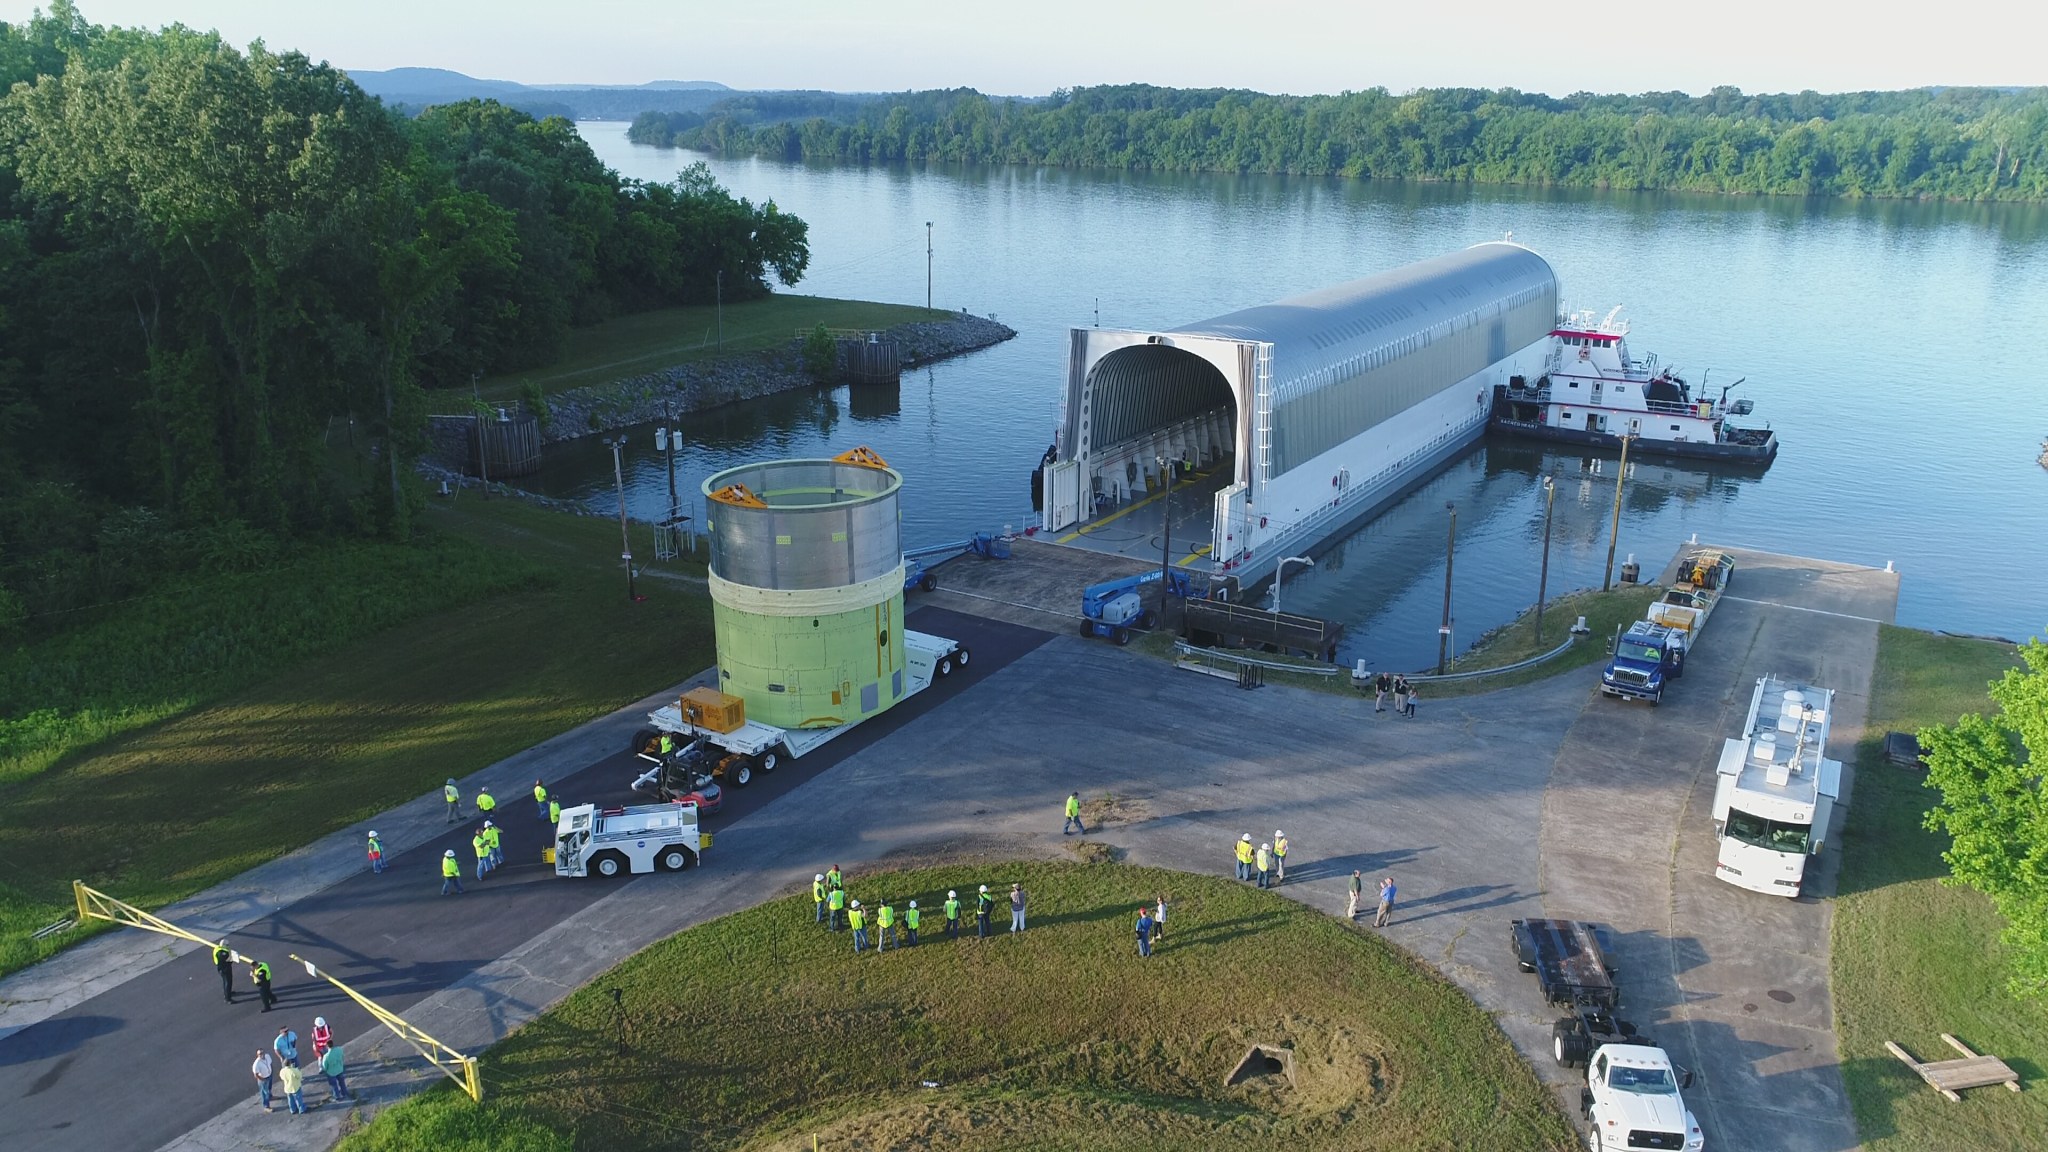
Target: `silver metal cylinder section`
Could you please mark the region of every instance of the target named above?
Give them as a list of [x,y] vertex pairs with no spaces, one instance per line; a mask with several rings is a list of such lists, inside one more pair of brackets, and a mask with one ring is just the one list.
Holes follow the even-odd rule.
[[[897,569],[903,562],[899,505],[901,475],[891,469],[816,459],[798,459],[744,465],[714,474],[703,483],[714,573],[727,581],[758,588],[787,590],[832,588],[871,580]],[[718,495],[739,484],[766,505],[760,508]]]

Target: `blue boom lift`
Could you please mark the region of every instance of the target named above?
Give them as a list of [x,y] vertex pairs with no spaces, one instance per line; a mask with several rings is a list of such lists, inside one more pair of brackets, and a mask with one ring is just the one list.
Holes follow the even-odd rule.
[[[1118,645],[1128,645],[1130,629],[1146,630],[1153,627],[1156,622],[1152,613],[1143,606],[1142,587],[1162,581],[1163,571],[1155,569],[1138,575],[1101,583],[1086,588],[1083,593],[1081,635],[1107,637]],[[1166,580],[1166,593],[1185,598],[1192,594],[1193,582],[1190,574],[1174,570]]]

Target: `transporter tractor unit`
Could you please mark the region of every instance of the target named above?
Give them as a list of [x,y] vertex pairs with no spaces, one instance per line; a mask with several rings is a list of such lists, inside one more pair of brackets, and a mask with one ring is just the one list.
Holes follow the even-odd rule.
[[594,875],[606,877],[662,871],[681,871],[699,860],[701,852],[712,844],[711,834],[700,832],[695,805],[670,803],[653,805],[602,809],[588,803],[563,810],[556,826],[554,844],[549,853],[557,875],[571,877]]
[[1635,622],[1615,637],[1613,653],[1602,673],[1601,690],[1604,695],[1659,704],[1666,686],[1683,675],[1685,662],[1730,580],[1735,566],[1727,554],[1711,549],[1695,549],[1681,557],[1673,586],[1647,608],[1645,619]]
[[1143,589],[1149,585],[1163,582],[1166,594],[1185,598],[1193,594],[1193,579],[1187,572],[1174,571],[1169,575],[1158,569],[1139,574],[1090,586],[1083,593],[1080,632],[1083,637],[1106,637],[1119,646],[1128,644],[1131,632],[1149,630],[1158,623],[1154,613],[1144,606]]
[[1581,1117],[1589,1127],[1588,1146],[1594,1150],[1663,1149],[1699,1152],[1705,1146],[1701,1130],[1682,1099],[1681,1090],[1691,1085],[1691,1072],[1675,1066],[1667,1053],[1620,1016],[1620,994],[1601,928],[1584,922],[1547,919],[1511,920],[1511,943],[1519,968],[1536,975],[1546,1001],[1571,1013],[1553,1023],[1552,1054],[1559,1066],[1585,1068],[1587,1082],[1580,1094]]

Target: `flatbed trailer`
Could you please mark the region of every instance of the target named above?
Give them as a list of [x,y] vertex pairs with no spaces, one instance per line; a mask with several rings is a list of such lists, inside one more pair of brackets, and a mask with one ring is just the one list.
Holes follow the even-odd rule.
[[[648,713],[649,726],[634,734],[630,749],[637,758],[653,765],[633,781],[635,791],[678,792],[692,789],[698,776],[715,777],[743,787],[749,784],[755,771],[774,771],[783,757],[798,758],[861,724],[867,718],[829,727],[789,729],[747,720],[726,731],[716,731],[692,721],[679,701]],[[903,632],[906,671],[904,700],[967,667],[972,655],[967,647],[952,639],[907,629]],[[662,736],[670,737],[671,748],[665,756],[660,749]]]

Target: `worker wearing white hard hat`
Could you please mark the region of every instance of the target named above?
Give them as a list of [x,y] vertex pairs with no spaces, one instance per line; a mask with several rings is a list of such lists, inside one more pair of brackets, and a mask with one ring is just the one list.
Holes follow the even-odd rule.
[[444,853],[441,863],[444,882],[440,893],[445,896],[452,890],[459,895],[464,891],[461,881],[461,869],[453,849],[447,849]]
[[957,939],[959,927],[960,902],[956,890],[949,890],[942,907],[946,923],[945,928],[948,939]]
[[990,920],[994,902],[989,893],[988,886],[984,884],[979,887],[976,904],[977,937],[985,939],[991,935]]
[[1257,873],[1257,883],[1259,887],[1265,888],[1270,886],[1269,876],[1272,859],[1271,853],[1272,849],[1270,843],[1260,843],[1255,854],[1255,861]]
[[1274,834],[1273,847],[1275,867],[1275,884],[1284,881],[1285,869],[1285,863],[1289,845],[1284,832],[1276,830]]
[[1243,882],[1251,879],[1251,869],[1254,852],[1250,834],[1245,832],[1234,846],[1237,878]]
[[815,923],[824,923],[827,894],[824,873],[819,873],[814,876],[813,887]]

